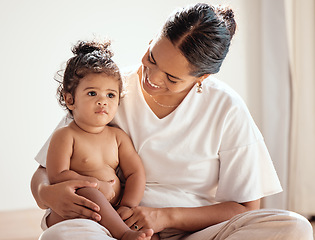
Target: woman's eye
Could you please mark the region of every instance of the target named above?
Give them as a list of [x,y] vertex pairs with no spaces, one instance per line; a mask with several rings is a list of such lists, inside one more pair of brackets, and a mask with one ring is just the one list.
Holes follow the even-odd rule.
[[172,83],[172,84],[176,84],[177,82],[172,80],[167,76],[168,81]]
[[87,93],[89,94],[87,95],[92,96],[96,96],[97,95],[96,92],[92,91]]
[[116,95],[112,93],[108,93],[107,96],[109,98],[114,98]]
[[155,64],[155,63],[152,58],[149,52],[148,56],[148,60],[151,64]]

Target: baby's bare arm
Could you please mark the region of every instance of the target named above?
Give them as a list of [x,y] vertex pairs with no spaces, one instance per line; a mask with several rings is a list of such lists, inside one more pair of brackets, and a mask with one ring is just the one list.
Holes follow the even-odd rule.
[[73,152],[74,138],[70,129],[66,127],[60,129],[55,132],[50,142],[49,148],[47,154],[47,162],[46,164],[49,181],[53,184],[62,182],[70,180],[81,180],[99,183],[97,179],[92,177],[84,176],[74,171],[70,170],[70,163]]
[[100,182],[97,178],[88,176],[86,176],[79,174],[76,172],[72,170],[65,170],[51,178],[52,181],[50,182],[53,184],[62,182],[72,180],[79,180],[88,181],[92,183],[97,183],[97,187],[95,188],[99,189],[100,187]]
[[119,161],[120,161],[119,165],[121,169],[126,180],[126,183],[124,193],[120,205],[129,207],[133,207],[138,206],[143,196],[144,191],[145,187],[145,173],[143,165],[141,160],[135,149],[131,140],[128,135],[119,129],[117,136],[118,141],[119,145]]

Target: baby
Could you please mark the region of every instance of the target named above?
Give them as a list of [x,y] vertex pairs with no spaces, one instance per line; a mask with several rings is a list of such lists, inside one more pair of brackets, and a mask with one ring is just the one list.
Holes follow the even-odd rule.
[[[118,107],[122,90],[122,79],[117,66],[112,59],[113,55],[109,48],[110,42],[89,41],[89,42],[80,41],[73,49],[74,56],[68,60],[63,79],[58,89],[59,101],[62,106],[66,107],[74,120],[66,127],[56,130],[51,139],[47,156],[47,170],[49,178],[52,184],[70,180],[85,180],[98,183],[96,188],[82,188],[77,190],[77,194],[87,198],[99,205],[101,218],[99,223],[109,230],[113,237],[117,239],[132,239],[143,240],[152,239],[153,229],[145,229],[135,224],[135,230],[131,230],[119,216],[114,207],[131,208],[139,205],[142,198],[145,186],[145,172],[140,158],[134,148],[131,140],[126,133],[119,129],[108,125],[114,117]],[[64,220],[61,216],[52,211],[47,218],[47,225],[50,226]],[[119,179],[116,175],[116,170],[119,165],[126,180],[124,193],[122,193]]]

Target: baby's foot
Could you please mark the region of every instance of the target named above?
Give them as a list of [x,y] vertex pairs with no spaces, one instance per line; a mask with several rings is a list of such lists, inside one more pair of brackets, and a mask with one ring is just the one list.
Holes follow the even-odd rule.
[[146,229],[137,231],[131,230],[129,230],[123,235],[122,240],[150,240],[152,236],[154,233],[152,229]]

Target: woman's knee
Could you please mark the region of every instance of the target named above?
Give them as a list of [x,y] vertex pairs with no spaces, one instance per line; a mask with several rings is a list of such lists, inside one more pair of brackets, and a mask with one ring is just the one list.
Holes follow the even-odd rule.
[[292,212],[288,212],[289,218],[289,220],[287,220],[291,223],[291,227],[289,227],[287,228],[288,232],[288,239],[294,239],[309,240],[313,240],[313,229],[311,223],[304,217],[296,213]]
[[96,240],[103,240],[112,239],[109,231],[99,224],[91,220],[83,219],[74,219],[70,220],[67,220],[54,225],[43,232],[38,240],[67,240],[72,239],[81,240],[85,239]]
[[39,238],[39,240],[49,240],[56,239],[61,240],[66,239],[66,236],[64,236],[64,228],[63,224],[57,224],[55,225],[54,225],[44,231]]
[[261,226],[268,228],[271,234],[272,231],[274,235],[278,237],[277,239],[296,240],[313,240],[313,229],[309,221],[304,217],[294,212],[283,210],[261,210],[253,213],[254,215],[258,214],[262,218],[257,218],[258,222],[262,223]]

